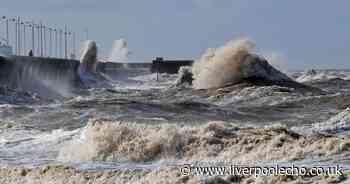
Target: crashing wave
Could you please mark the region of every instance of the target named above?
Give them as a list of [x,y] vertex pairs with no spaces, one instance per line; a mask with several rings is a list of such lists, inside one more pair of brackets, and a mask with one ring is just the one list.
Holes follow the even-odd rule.
[[189,161],[207,161],[212,159],[230,161],[241,164],[256,163],[262,161],[272,161],[279,160],[284,161],[299,160],[311,157],[335,155],[350,150],[350,140],[326,136],[303,136],[295,133],[282,126],[275,126],[263,128],[240,128],[224,122],[210,122],[206,125],[197,127],[187,126],[179,126],[167,124],[157,125],[145,125],[130,123],[124,123],[96,120],[92,120],[87,125],[79,138],[73,140],[60,151],[59,160],[68,162],[91,161],[127,161],[142,162],[153,161],[163,159],[177,159]]
[[210,49],[204,54],[200,60],[194,63],[193,68],[194,81],[193,82],[194,88],[199,89],[205,89],[221,87],[225,86],[225,85],[238,83],[246,79],[253,78],[262,80],[283,82],[285,81],[292,82],[293,80],[273,67],[264,59],[251,53],[251,51],[254,47],[254,43],[246,39],[237,40],[228,42],[225,46],[217,49]]
[[193,82],[193,75],[191,71],[192,69],[192,67],[187,66],[184,66],[180,67],[180,68],[178,72],[178,76],[174,84],[175,84],[175,86],[187,85],[191,86]]
[[96,43],[93,41],[86,41],[84,45],[83,51],[80,60],[80,64],[78,70],[78,72],[80,79],[86,87],[109,87],[110,85],[108,81],[107,77],[97,71],[97,62],[98,64],[97,55],[98,51]]
[[128,57],[130,54],[130,52],[128,48],[127,43],[124,39],[118,39],[120,40],[115,40],[113,44],[112,50],[109,59],[109,61],[116,62],[126,62],[128,61]]

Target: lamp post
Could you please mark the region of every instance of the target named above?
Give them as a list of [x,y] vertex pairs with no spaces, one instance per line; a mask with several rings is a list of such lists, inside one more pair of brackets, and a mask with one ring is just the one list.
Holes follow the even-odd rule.
[[73,48],[73,57],[75,57],[71,59],[75,59],[76,57],[76,34],[77,33],[73,32],[73,39],[72,37],[73,41],[72,45],[73,44],[72,46]]
[[6,19],[6,35],[7,45],[9,45],[9,21],[10,20]]
[[58,30],[56,29],[54,29],[55,35],[55,57],[58,58]]
[[21,22],[21,24],[23,27],[23,53],[25,56],[26,52],[26,24],[23,22]]
[[67,57],[65,58],[67,59],[71,57],[72,56],[68,54],[72,52],[71,50],[72,48],[71,47],[71,43],[70,45],[71,42],[70,41],[72,33],[69,31],[65,34],[67,34],[66,39],[67,39],[66,48],[67,52],[66,50]]
[[43,58],[44,53],[43,40],[43,26],[41,21],[40,24],[40,54]]
[[64,54],[66,60],[67,58],[67,33],[68,35],[67,29],[67,25],[65,25],[64,36]]
[[17,20],[18,19],[12,18],[10,21],[14,23],[14,27],[15,31],[14,36],[14,43],[15,41],[14,46],[15,54],[19,53],[18,52],[18,40],[17,35],[18,37],[17,30]]
[[12,19],[13,23],[14,21],[15,31],[15,35],[14,33],[15,39],[15,53],[17,56],[18,52],[18,37],[17,39],[18,35],[17,20],[16,19]]
[[37,26],[33,23],[35,22],[31,22],[31,24],[29,24],[29,26],[31,29],[31,39],[32,45],[31,43],[32,51],[33,55],[35,52],[35,26]]
[[39,51],[41,51],[40,36],[40,31],[41,27],[40,29],[40,24],[38,24],[36,25],[37,31],[37,55],[39,56],[41,52]]
[[63,43],[62,45],[63,40],[62,42],[63,36],[63,31],[61,28],[59,31],[59,54],[60,56],[58,57],[62,58],[63,54]]
[[24,52],[27,52],[27,48],[28,44],[27,39],[27,26],[31,32],[31,44],[28,45],[30,45],[29,48],[31,48],[32,55],[33,54],[35,53],[34,49],[35,45],[34,40],[35,33],[34,31],[35,25],[33,21],[26,21],[21,23],[23,26],[23,37],[24,53],[26,54],[28,54]]
[[52,57],[52,28],[48,28],[49,32],[49,57]]
[[5,25],[6,39],[6,45],[9,45],[9,19],[5,16],[3,16],[2,15],[1,20],[5,20]]
[[21,24],[20,17],[17,17],[17,27],[18,41],[18,55],[21,55]]
[[45,26],[43,26],[43,52],[44,50],[43,56],[46,57],[48,55],[47,50],[47,44],[46,33],[47,27]]

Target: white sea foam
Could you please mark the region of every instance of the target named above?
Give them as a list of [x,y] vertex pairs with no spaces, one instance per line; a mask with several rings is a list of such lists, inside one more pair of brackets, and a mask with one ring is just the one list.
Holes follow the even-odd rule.
[[62,148],[58,160],[71,162],[98,161],[126,161],[141,162],[153,161],[163,159],[176,159],[192,161],[208,161],[212,159],[219,160],[232,161],[243,164],[254,163],[261,161],[274,161],[278,160],[283,161],[300,160],[307,157],[326,156],[334,155],[348,151],[350,147],[350,140],[333,137],[306,137],[297,134],[282,126],[271,126],[263,128],[245,128],[241,129],[225,122],[211,122],[199,127],[164,124],[158,125],[152,125],[95,120],[91,120],[82,133],[81,137],[72,141]]
[[67,131],[60,129],[54,130],[50,132],[43,132],[36,130],[27,130],[16,128],[10,128],[5,130],[0,131],[1,135],[0,137],[1,153],[1,165],[16,165],[20,163],[29,167],[42,164],[55,162],[57,153],[63,143],[69,140],[80,132],[80,128],[72,131]]

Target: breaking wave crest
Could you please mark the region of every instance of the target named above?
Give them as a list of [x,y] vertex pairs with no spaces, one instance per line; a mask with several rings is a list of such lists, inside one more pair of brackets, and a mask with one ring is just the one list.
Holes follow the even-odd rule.
[[110,85],[108,77],[97,70],[98,58],[97,60],[98,49],[97,45],[95,41],[87,40],[84,44],[82,48],[82,52],[78,72],[80,79],[86,87],[90,88],[103,87],[109,87],[112,85]]
[[146,125],[96,120],[91,120],[82,132],[81,136],[68,144],[60,151],[59,160],[66,162],[97,161],[126,161],[141,162],[154,161],[164,159],[174,159],[192,161],[204,161],[212,159],[230,161],[242,164],[253,163],[261,161],[269,161],[280,160],[284,161],[301,160],[309,157],[328,156],[341,153],[345,151],[349,151],[350,145],[349,139],[343,139],[335,137],[323,136],[304,136],[293,132],[282,126],[274,126],[262,128],[239,128],[228,123],[224,122],[211,122],[199,127],[164,124],[160,125]]
[[239,83],[246,81],[275,83],[284,84],[293,84],[297,86],[299,85],[285,74],[275,68],[264,58],[251,52],[256,44],[247,39],[240,39],[238,40],[230,41],[224,46],[217,49],[210,49],[204,54],[200,60],[194,63],[192,71],[194,80],[193,83],[194,88],[199,89],[205,89],[216,88]]
[[194,87],[198,89],[204,89],[222,86],[228,83],[232,83],[240,81],[243,77],[240,67],[244,60],[243,60],[255,46],[253,42],[247,39],[240,39],[238,40],[230,41],[224,46],[217,49],[208,49],[206,53],[202,56],[200,60],[194,63],[193,67],[194,81]]

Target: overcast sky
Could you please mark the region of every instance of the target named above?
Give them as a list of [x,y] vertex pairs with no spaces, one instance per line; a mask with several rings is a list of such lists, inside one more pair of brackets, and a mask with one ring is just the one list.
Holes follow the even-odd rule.
[[96,40],[100,47],[100,56],[108,56],[113,40],[123,38],[127,40],[129,48],[132,52],[132,60],[150,60],[158,55],[167,58],[198,58],[207,48],[220,46],[230,40],[241,37],[248,37],[255,41],[260,53],[274,53],[280,55],[287,63],[288,69],[321,68],[350,68],[350,1],[342,0],[333,1],[327,0],[291,0],[287,1],[269,0],[29,0],[1,0],[0,12],[7,16],[20,16],[28,20],[41,20],[52,26],[62,26],[66,23],[81,34],[86,26],[89,30],[90,39]]

